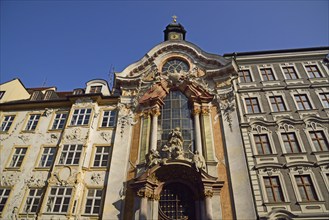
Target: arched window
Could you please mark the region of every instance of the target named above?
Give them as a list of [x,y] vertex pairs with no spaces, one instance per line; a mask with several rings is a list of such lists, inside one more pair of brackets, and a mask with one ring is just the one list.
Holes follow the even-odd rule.
[[[193,140],[194,142],[193,131],[194,133],[193,125],[193,121],[191,117],[191,111],[188,106],[188,99],[184,94],[179,91],[171,91],[168,95],[164,100],[164,104],[161,110],[161,117],[159,117],[159,121],[158,132],[159,136],[158,141],[159,141],[158,145],[161,149],[163,145],[167,143],[170,132],[177,127],[179,127],[181,131],[184,141],[183,146],[185,153],[188,153],[190,151],[194,152],[194,145]],[[188,154],[186,154],[185,157],[188,157]]]
[[186,220],[195,219],[195,209],[193,196],[193,192],[186,186],[180,183],[170,183],[172,184],[165,185],[162,191],[160,196],[159,207],[159,219],[163,220],[167,220],[172,219],[179,220],[177,219]]

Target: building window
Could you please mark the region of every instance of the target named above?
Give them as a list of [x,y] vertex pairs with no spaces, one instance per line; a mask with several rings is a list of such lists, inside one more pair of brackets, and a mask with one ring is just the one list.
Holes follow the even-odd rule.
[[316,151],[328,151],[329,149],[329,144],[324,133],[325,132],[321,130],[319,131],[309,131],[310,136],[314,147],[315,147]]
[[282,68],[286,79],[298,79],[298,76],[296,72],[294,67],[284,67]]
[[55,157],[56,149],[55,147],[44,147],[43,150],[43,152],[38,166],[40,167],[47,168],[51,167],[53,163]]
[[0,100],[4,97],[5,91],[0,91]]
[[296,94],[298,95],[294,95],[296,103],[297,103],[298,110],[307,110],[312,109],[311,104],[309,100],[307,95],[305,94]]
[[5,188],[0,188],[0,212],[1,214],[3,210],[9,197],[9,196],[11,189]]
[[27,151],[27,147],[17,147],[16,149],[15,147],[14,155],[13,153],[12,159],[9,166],[11,168],[19,168],[21,165],[23,161]]
[[26,131],[34,131],[36,128],[39,121],[41,115],[39,114],[34,114],[30,115],[29,119],[25,128]]
[[59,164],[64,165],[79,165],[80,158],[82,153],[82,150],[83,146],[81,145],[64,145],[63,148],[61,156],[59,162]]
[[172,59],[165,63],[163,67],[162,68],[162,72],[171,73],[178,73],[182,71],[187,72],[189,71],[189,66],[185,61],[178,59]]
[[88,214],[100,214],[102,199],[102,195],[103,189],[89,189],[87,195],[85,210],[85,213]]
[[325,108],[329,108],[329,93],[320,93],[319,96],[322,103],[324,107]]
[[68,210],[71,197],[72,193],[72,188],[68,187],[69,188],[59,187],[53,187],[55,188],[51,188],[50,193],[47,204],[47,212],[62,213],[66,213]]
[[305,66],[305,67],[308,74],[309,78],[321,78],[322,76],[317,66],[315,65],[309,65]]
[[260,110],[260,106],[258,100],[259,99],[255,97],[253,98],[245,98],[245,101],[247,109],[247,113],[258,113],[262,112]]
[[239,79],[241,83],[247,83],[252,81],[251,74],[249,70],[240,70],[239,73]]
[[95,157],[93,165],[93,167],[108,167],[110,159],[111,149],[111,147],[107,146],[100,146],[96,147]]
[[102,87],[103,86],[91,86],[89,94],[90,93],[101,93]]
[[284,200],[284,198],[282,190],[278,176],[273,176],[271,177],[264,177],[264,182],[266,193],[268,200],[268,202],[283,202]]
[[281,134],[285,149],[287,153],[300,153],[301,151],[301,149],[296,136],[295,132],[290,132],[286,133],[281,133]]
[[72,125],[88,125],[90,118],[92,109],[75,109],[72,117],[71,124]]
[[41,204],[41,198],[43,194],[43,189],[35,189],[31,188],[29,191],[28,198],[27,196],[25,207],[24,209],[25,213],[37,213],[40,208]]
[[184,94],[179,91],[172,91],[165,97],[164,102],[161,113],[161,117],[159,117],[159,127],[161,135],[161,143],[158,145],[162,146],[167,143],[169,136],[170,132],[174,129],[178,127],[180,128],[184,141],[183,145],[185,152],[188,152],[189,146],[192,146],[190,149],[194,152],[193,150],[193,143],[194,139],[193,132],[194,132],[192,119],[191,118],[191,112],[188,106],[188,99]]
[[51,129],[54,130],[63,129],[64,127],[67,116],[67,113],[56,113],[56,115]]
[[272,152],[268,136],[267,134],[254,134],[254,139],[258,154],[260,155],[267,154],[272,154]]
[[262,68],[264,69],[260,69],[263,80],[264,81],[271,81],[275,80],[275,78],[273,72],[271,68]]
[[9,131],[10,128],[14,120],[15,116],[13,115],[7,115],[9,116],[4,116],[4,118],[1,125],[1,130],[2,132],[6,132]]
[[316,201],[318,200],[318,196],[317,195],[313,184],[310,175],[296,175],[295,178],[298,190],[300,196],[302,201]]
[[282,96],[271,96],[269,97],[271,105],[271,106],[274,112],[286,111],[287,110],[283,99]]
[[115,126],[116,112],[117,111],[113,111],[107,110],[105,111],[103,111],[103,117],[101,127],[113,127]]

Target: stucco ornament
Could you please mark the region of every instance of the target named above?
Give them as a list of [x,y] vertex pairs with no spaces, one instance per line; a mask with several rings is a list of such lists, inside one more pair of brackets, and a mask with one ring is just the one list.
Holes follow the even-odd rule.
[[19,178],[19,174],[16,172],[12,173],[4,173],[1,178],[0,185],[3,186],[13,186],[18,182]]
[[45,108],[45,110],[42,115],[42,116],[47,117],[53,113],[51,112],[55,111],[53,109]]
[[147,166],[150,167],[151,167],[160,163],[161,162],[161,158],[159,152],[157,150],[151,149],[150,153],[146,155],[148,156],[146,158]]
[[53,185],[64,186],[68,186],[68,185],[72,186],[78,183],[82,182],[82,172],[72,171],[70,167],[66,167],[66,166],[53,173],[51,177],[48,181],[49,183]]
[[124,130],[126,126],[131,126],[136,124],[138,122],[136,121],[135,120],[134,113],[125,105],[121,103],[119,103],[118,106],[119,111],[118,124],[120,124],[121,132],[120,130],[121,136],[122,138],[123,136]]
[[74,128],[71,132],[65,135],[65,138],[69,141],[76,140],[80,140],[81,138],[81,129],[79,128]]
[[111,140],[111,138],[112,134],[108,132],[101,132],[100,135],[103,139],[104,140],[107,142],[110,142]]
[[29,187],[41,187],[45,186],[46,181],[42,180],[38,177],[37,177],[34,175],[32,175],[30,179],[26,180],[25,179],[25,184]]
[[24,144],[30,140],[30,137],[27,135],[19,135],[18,138],[22,140]]
[[99,184],[103,182],[103,179],[101,174],[99,173],[93,173],[91,177],[92,182],[95,184]]
[[218,118],[218,115],[222,114],[224,116],[224,120],[228,123],[231,132],[233,131],[232,124],[233,118],[232,120],[231,112],[232,114],[235,110],[234,94],[232,89],[230,92],[222,94],[215,94],[214,100],[214,104],[216,105],[219,112],[215,118],[216,122]]

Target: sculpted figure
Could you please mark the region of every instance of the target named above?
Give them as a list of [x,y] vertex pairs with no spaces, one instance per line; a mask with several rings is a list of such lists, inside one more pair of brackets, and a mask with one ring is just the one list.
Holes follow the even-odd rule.
[[161,159],[159,152],[153,149],[152,148],[150,152],[147,156],[147,165],[150,167],[154,165],[158,165],[156,164],[160,163]]
[[192,160],[195,165],[196,170],[199,171],[199,169],[205,169],[205,165],[206,165],[204,157],[201,155],[200,155],[198,151],[195,151],[195,155],[194,153]]

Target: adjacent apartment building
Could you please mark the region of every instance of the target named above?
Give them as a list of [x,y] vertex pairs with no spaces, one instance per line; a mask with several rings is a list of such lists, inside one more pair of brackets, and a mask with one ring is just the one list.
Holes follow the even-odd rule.
[[110,89],[107,80],[94,79],[87,82],[85,88],[76,88],[66,92],[57,91],[56,87],[26,88],[18,78],[0,85],[0,126],[0,219],[11,219],[183,219],[327,219],[329,215],[329,94],[328,47],[235,53],[221,55],[207,53],[196,45],[185,40],[186,30],[175,19],[164,31],[164,40],[149,51],[141,59],[115,74],[114,86]]

